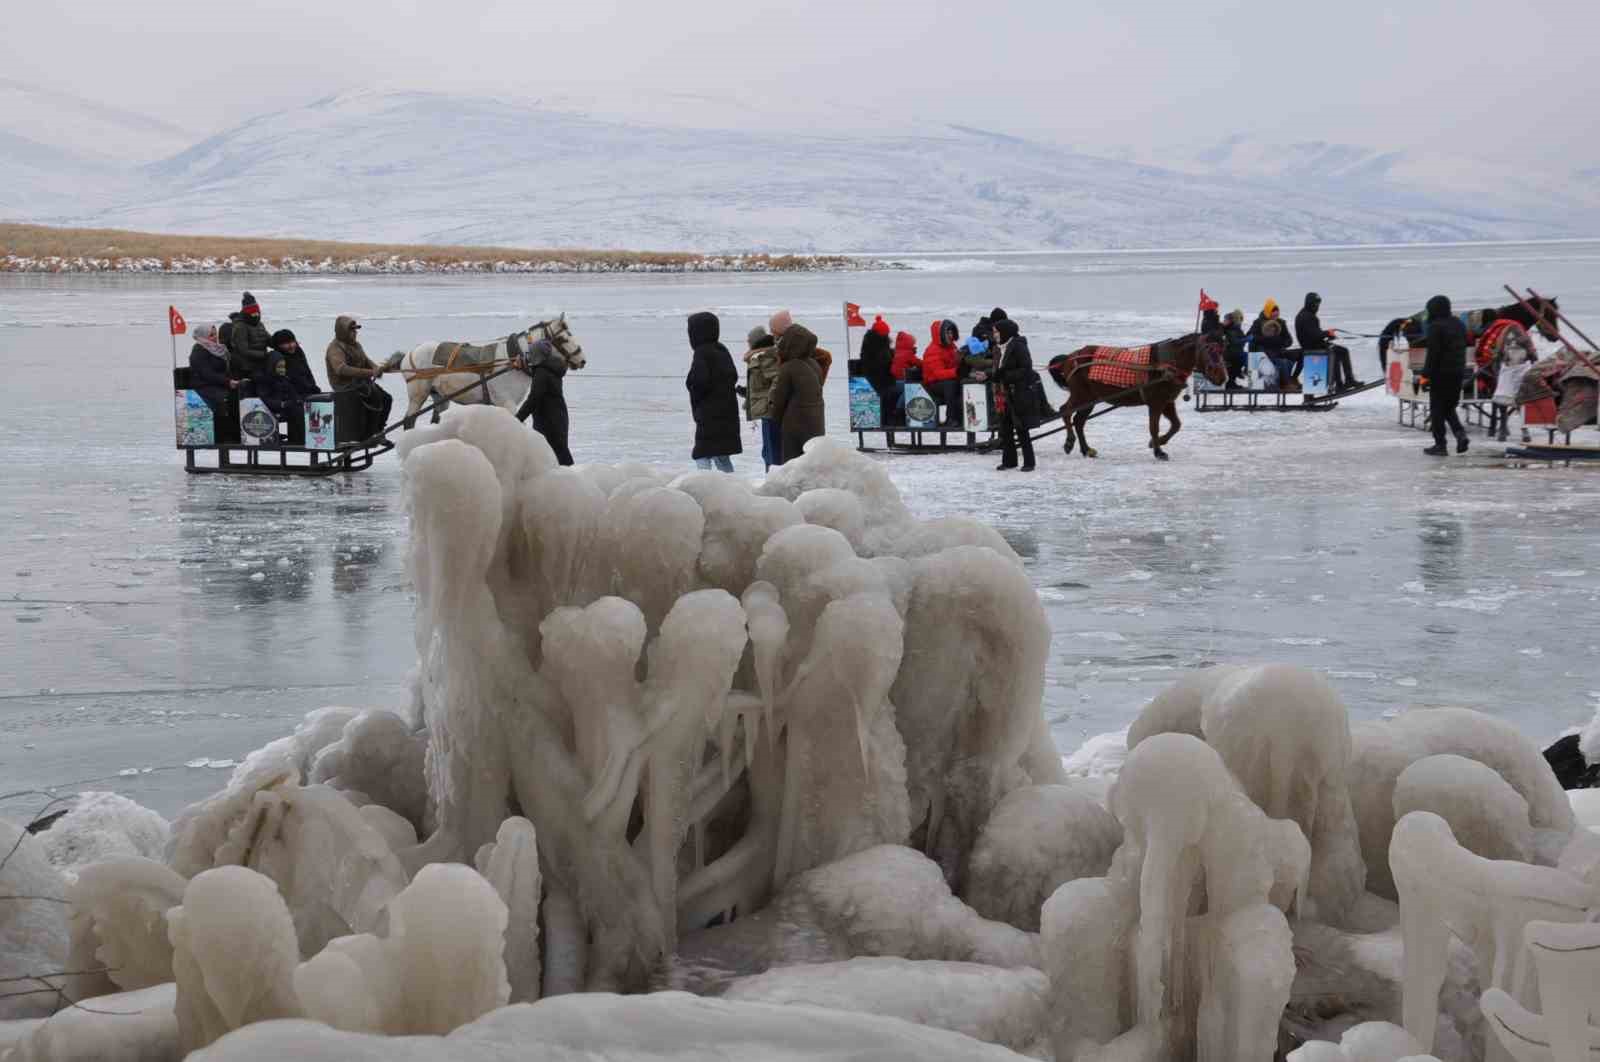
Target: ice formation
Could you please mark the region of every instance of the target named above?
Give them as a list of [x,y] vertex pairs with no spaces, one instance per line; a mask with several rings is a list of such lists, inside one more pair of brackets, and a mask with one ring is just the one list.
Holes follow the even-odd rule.
[[1107,876],[1070,881],[1055,892],[1043,909],[1042,930],[1053,995],[1054,1049],[1059,1061],[1104,1057],[1163,1057],[1270,1062],[1276,1044],[1276,1030],[1294,978],[1291,931],[1282,911],[1270,901],[1278,887],[1285,907],[1303,897],[1311,854],[1296,825],[1269,820],[1244,794],[1216,751],[1189,733],[1157,733],[1134,746],[1112,792],[1112,809],[1126,832]]
[[63,978],[55,977],[47,981],[29,981],[29,977],[67,972],[68,931],[66,909],[62,905],[66,885],[60,873],[48,862],[43,844],[21,827],[0,818],[0,1020],[51,1015],[62,1003],[50,986],[62,986]]
[[754,487],[734,476],[622,466],[558,467],[545,441],[497,409],[467,408],[403,441],[419,659],[411,703],[386,709],[326,708],[243,761],[222,791],[164,824],[127,801],[90,795],[43,840],[1,826],[0,978],[49,978],[36,994],[1,1000],[0,1059],[389,1059],[488,1059],[519,1055],[1001,1058],[1018,1051],[1063,1062],[1265,1062],[1300,1040],[1296,1062],[1478,1061],[1486,1041],[1475,1000],[1481,985],[1493,1058],[1511,1029],[1567,1053],[1590,1041],[1589,917],[1600,885],[1600,834],[1581,829],[1536,746],[1477,713],[1438,709],[1354,728],[1326,680],[1293,666],[1224,666],[1193,673],[1156,698],[1130,727],[1061,758],[1040,710],[1050,627],[1019,558],[993,530],[965,519],[916,520],[877,463],[825,438]]
[[1197,672],[1154,699],[1129,730],[1128,745],[1133,752],[1152,735],[1178,732],[1200,738],[1216,751],[1248,796],[1266,815],[1295,822],[1311,847],[1309,890],[1301,898],[1306,913],[1335,925],[1351,910],[1363,891],[1366,874],[1346,775],[1352,746],[1346,710],[1325,678],[1285,664],[1255,667],[1224,666]]
[[132,856],[161,859],[170,833],[170,825],[163,817],[118,794],[91,791],[82,793],[69,812],[50,826],[40,837],[49,861],[71,879],[81,867],[118,856]]
[[1393,720],[1361,723],[1352,728],[1354,751],[1349,770],[1350,788],[1360,832],[1362,853],[1367,866],[1367,889],[1389,899],[1397,898],[1388,858],[1390,837],[1397,821],[1394,792],[1401,774],[1416,761],[1435,755],[1456,755],[1488,766],[1526,800],[1537,846],[1542,833],[1550,837],[1557,852],[1576,824],[1570,804],[1538,746],[1504,721],[1467,709],[1431,709],[1406,712]]

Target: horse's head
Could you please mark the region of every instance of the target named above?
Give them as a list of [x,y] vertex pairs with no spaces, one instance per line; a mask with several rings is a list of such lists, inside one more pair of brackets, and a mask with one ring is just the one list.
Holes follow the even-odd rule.
[[569,369],[577,370],[586,367],[586,358],[581,345],[573,334],[562,313],[556,320],[540,322],[530,327],[526,333],[530,344],[540,339],[548,340],[552,346],[565,360]]
[[1219,331],[1196,336],[1196,368],[1208,381],[1217,386],[1222,386],[1227,382],[1228,374],[1224,355],[1226,347],[1225,340]]
[[1559,342],[1561,337],[1558,329],[1557,300],[1540,296],[1529,300],[1529,305],[1537,315],[1532,324],[1544,339],[1551,342]]

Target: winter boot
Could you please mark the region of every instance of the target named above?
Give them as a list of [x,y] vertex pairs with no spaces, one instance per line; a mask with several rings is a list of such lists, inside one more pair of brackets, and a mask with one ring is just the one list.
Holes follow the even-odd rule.
[[1469,448],[1469,438],[1464,432],[1456,437],[1456,454],[1463,454],[1467,452]]
[[1428,456],[1444,457],[1450,455],[1448,450],[1444,445],[1436,444],[1426,449],[1422,452]]

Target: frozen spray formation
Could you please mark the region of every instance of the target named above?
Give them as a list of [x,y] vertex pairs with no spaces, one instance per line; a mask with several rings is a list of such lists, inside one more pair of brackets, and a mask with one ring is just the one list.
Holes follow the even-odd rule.
[[825,438],[755,487],[732,476],[625,466],[559,468],[543,440],[498,410],[470,408],[404,440],[418,659],[412,702],[390,709],[327,708],[244,760],[225,789],[165,825],[136,806],[97,798],[49,845],[0,823],[0,972],[39,989],[1,1002],[0,1060],[601,1057],[631,1060],[712,1052],[764,1058],[1053,1058],[1063,1062],[1303,1062],[1587,1058],[1595,999],[1600,836],[1579,828],[1537,749],[1503,725],[1469,711],[1428,711],[1354,728],[1331,686],[1302,668],[1225,666],[1194,673],[1157,697],[1122,737],[1096,739],[1093,770],[1068,777],[1040,710],[1050,629],[1018,557],[993,530],[967,520],[916,520],[875,462]]

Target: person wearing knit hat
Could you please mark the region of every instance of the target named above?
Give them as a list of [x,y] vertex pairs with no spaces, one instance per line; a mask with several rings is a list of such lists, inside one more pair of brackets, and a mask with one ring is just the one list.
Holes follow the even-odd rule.
[[1006,312],[1003,308],[996,307],[991,310],[988,319],[992,325],[997,325],[1000,321],[1007,320],[1008,316]]
[[904,389],[903,384],[895,379],[892,372],[892,348],[889,323],[879,314],[863,336],[859,352],[861,374],[878,395],[880,410],[880,423],[887,425],[899,422]]
[[746,420],[759,423],[762,441],[762,456],[767,472],[774,465],[782,465],[780,425],[771,415],[771,398],[779,367],[776,349],[776,340],[764,326],[757,325],[747,333],[747,350],[743,357],[746,368],[746,382],[739,390],[744,396]]
[[270,345],[272,350],[283,355],[286,363],[288,379],[301,398],[322,392],[305,355],[294,333],[287,329],[282,329],[272,334]]
[[260,307],[254,295],[247,291],[242,295],[240,311],[230,314],[230,331],[228,345],[230,353],[230,369],[237,378],[253,379],[264,373],[270,345],[270,334],[262,322]]

